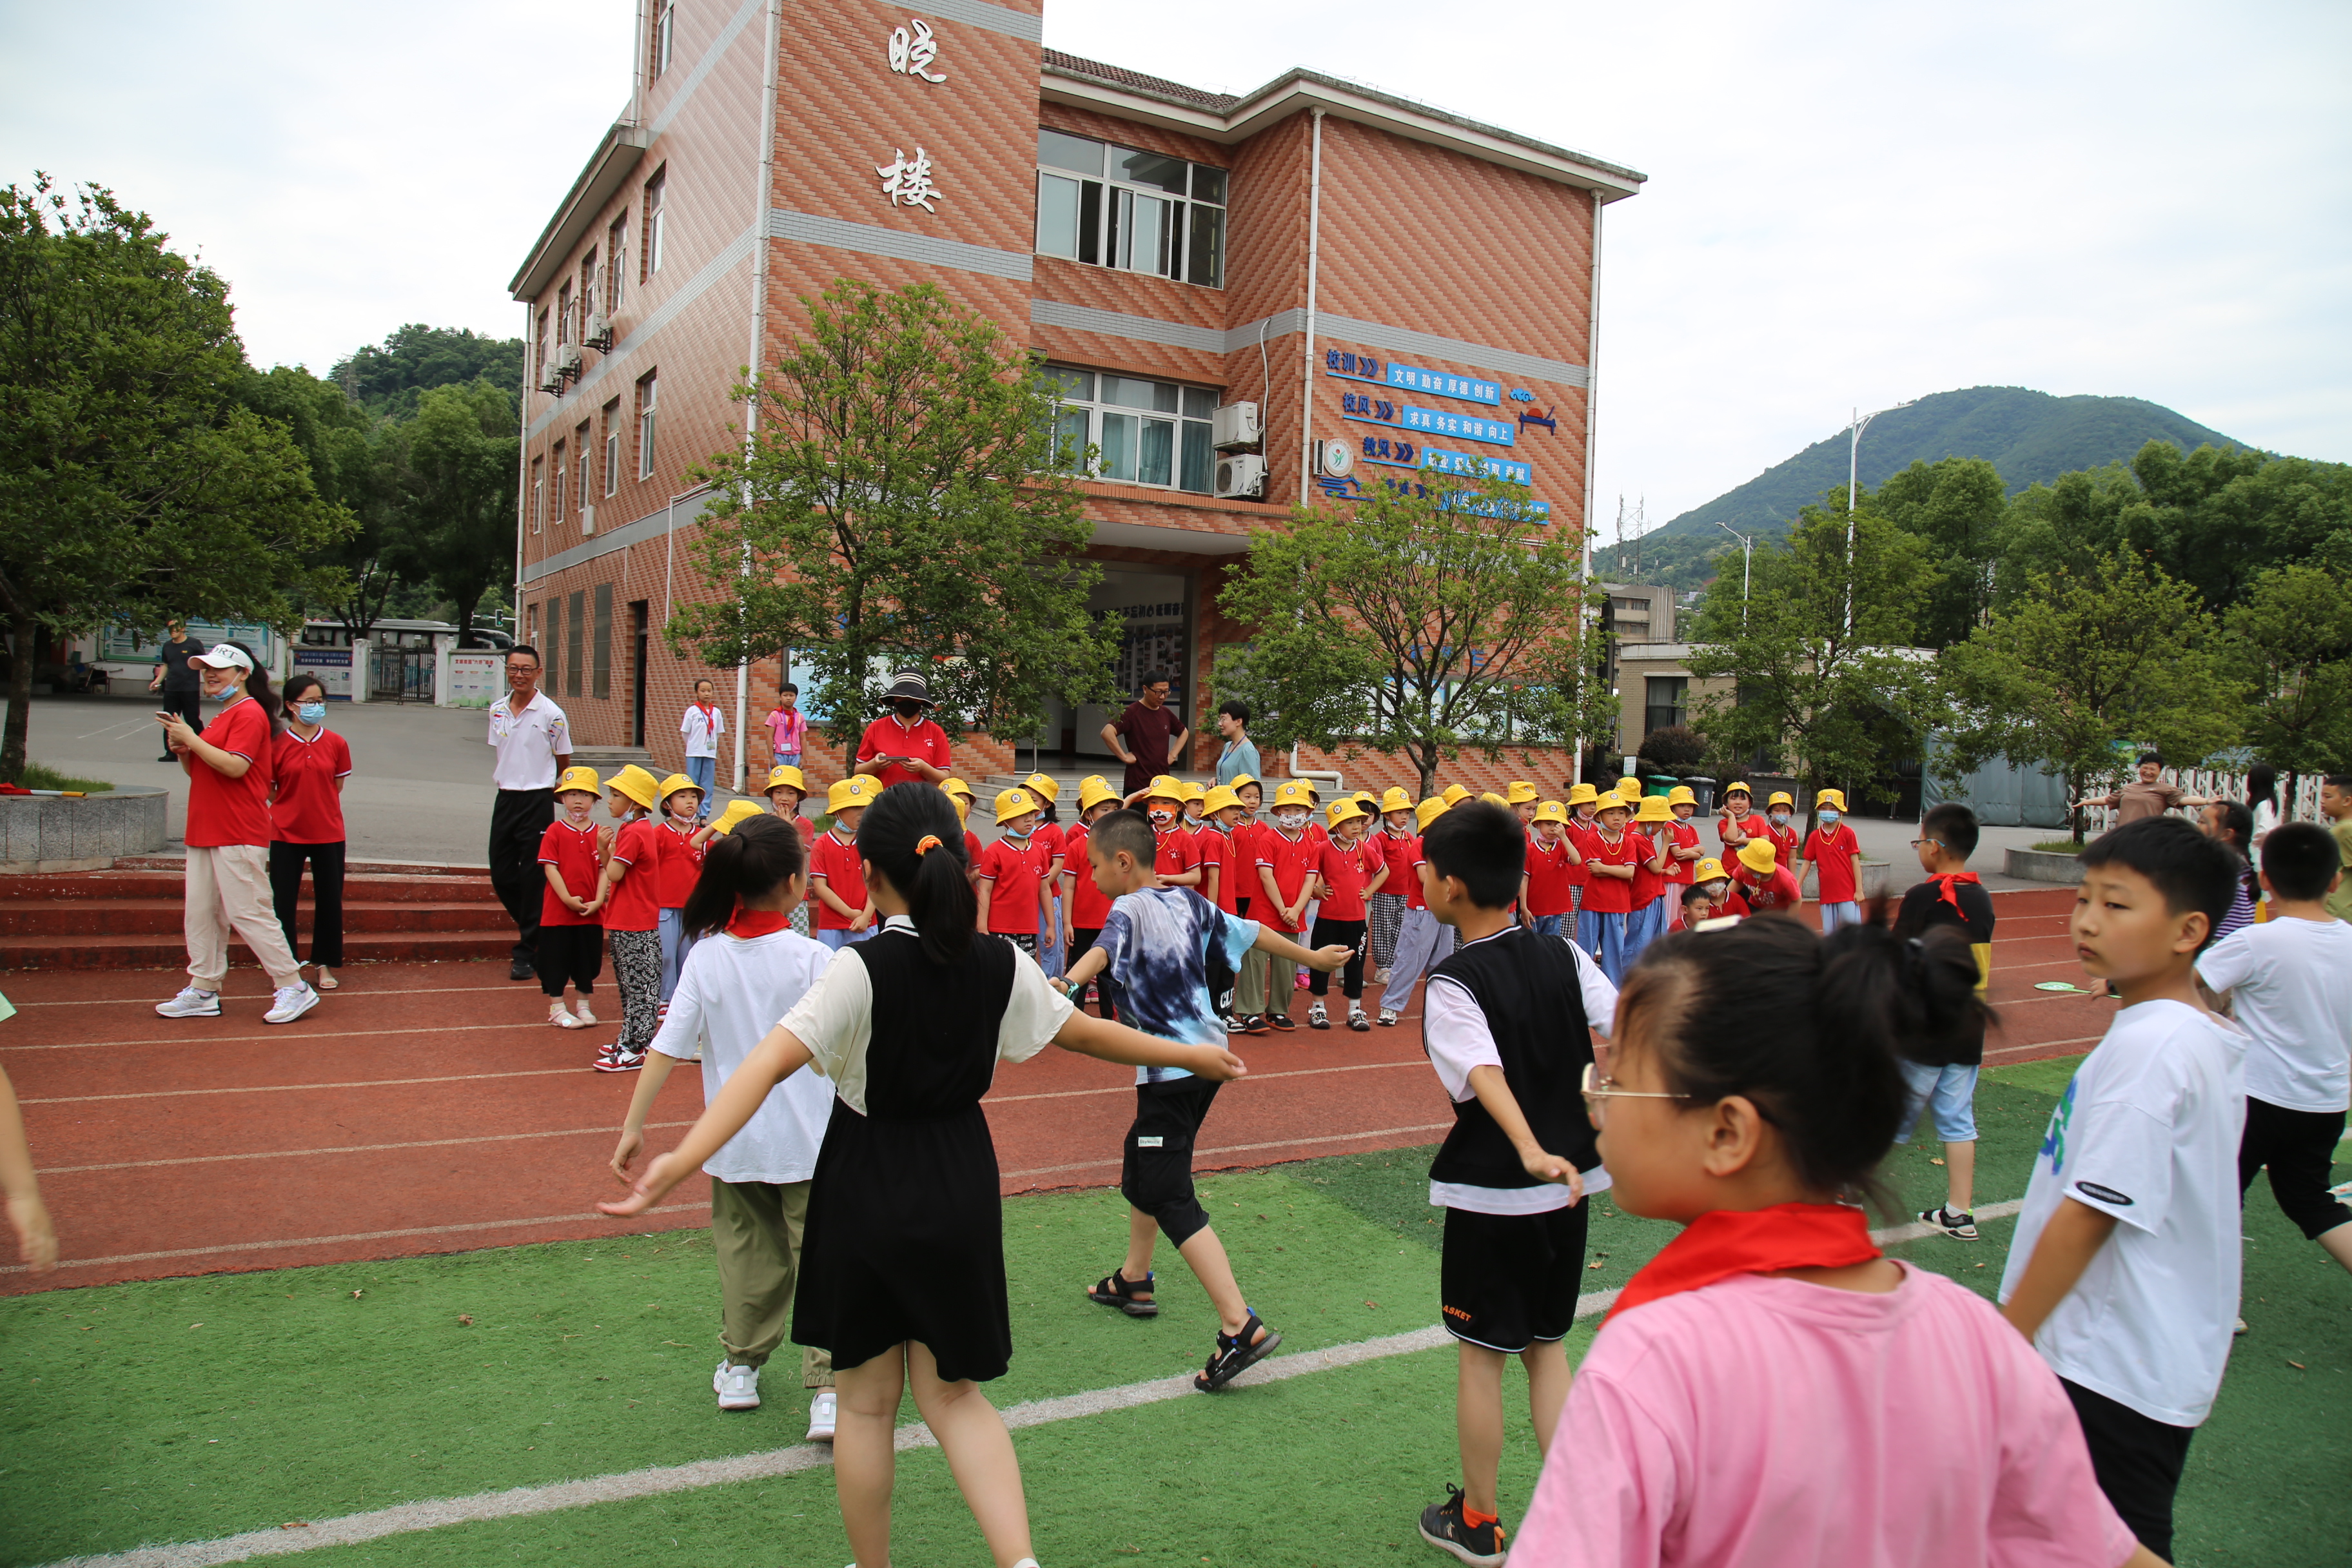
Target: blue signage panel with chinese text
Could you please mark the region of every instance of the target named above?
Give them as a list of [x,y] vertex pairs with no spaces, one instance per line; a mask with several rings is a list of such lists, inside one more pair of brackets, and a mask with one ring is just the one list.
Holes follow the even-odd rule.
[[1523,485],[1532,485],[1532,465],[1512,459],[1460,453],[1424,447],[1421,452],[1423,467],[1466,477],[1476,477],[1482,472],[1489,477],[1508,479]]
[[1515,444],[1515,427],[1508,423],[1450,411],[1430,409],[1358,394],[1343,394],[1342,417],[1395,426],[1418,432],[1507,447]]
[[1409,365],[1348,350],[1326,350],[1326,374],[1333,376],[1370,381],[1393,387],[1494,405],[1499,405],[1503,393],[1499,384],[1472,376]]

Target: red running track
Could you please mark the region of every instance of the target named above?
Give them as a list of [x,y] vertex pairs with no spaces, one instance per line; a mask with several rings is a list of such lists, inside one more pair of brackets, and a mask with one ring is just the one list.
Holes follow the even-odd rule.
[[[152,1008],[180,982],[171,971],[32,972],[8,977],[18,1016],[0,1026],[0,1061],[15,1084],[61,1244],[61,1269],[36,1280],[13,1265],[0,1271],[0,1294],[152,1278],[388,1258],[614,1234],[590,1205],[619,1189],[604,1167],[636,1080],[589,1071],[588,1059],[613,1030],[551,1029],[535,984],[505,981],[502,963],[355,965],[317,1010],[283,1028],[259,1023],[268,993],[257,971],[233,970],[220,1019],[163,1020]],[[1252,1073],[1223,1092],[1200,1151],[1203,1168],[1235,1168],[1434,1142],[1452,1117],[1420,1054],[1417,1007],[1393,1029],[1291,1033],[1246,1041]],[[1113,1184],[1131,1103],[1131,1070],[1052,1049],[1003,1072],[987,1103],[1007,1192]],[[2109,1004],[2031,989],[2039,979],[2080,979],[2063,931],[2071,890],[2000,894],[1993,995],[2005,1026],[1987,1055],[1995,1063],[2085,1050],[2106,1024]],[[679,1070],[663,1089],[649,1142],[665,1147],[701,1108],[698,1071]],[[632,1229],[696,1227],[708,1223],[707,1183],[698,1175]]]

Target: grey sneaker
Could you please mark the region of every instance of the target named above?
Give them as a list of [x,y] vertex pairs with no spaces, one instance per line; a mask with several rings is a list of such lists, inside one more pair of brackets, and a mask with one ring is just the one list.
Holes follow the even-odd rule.
[[168,1017],[219,1016],[221,1012],[218,993],[189,986],[183,988],[173,999],[156,1005],[155,1010],[158,1015]]
[[291,1022],[317,1005],[321,1000],[320,994],[306,983],[299,981],[293,985],[278,988],[275,993],[273,1005],[263,1016],[263,1022],[273,1025]]

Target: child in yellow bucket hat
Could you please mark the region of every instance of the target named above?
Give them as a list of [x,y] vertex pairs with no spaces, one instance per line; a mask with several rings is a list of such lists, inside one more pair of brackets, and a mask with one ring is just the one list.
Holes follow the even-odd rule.
[[1771,793],[1766,806],[1766,831],[1773,841],[1779,863],[1786,868],[1796,860],[1802,836],[1801,829],[1794,821],[1795,808],[1794,797],[1787,790]]
[[832,819],[826,831],[809,847],[809,894],[817,905],[814,938],[835,952],[848,943],[869,940],[876,932],[876,911],[864,880],[863,863],[856,847],[856,827],[865,810],[882,792],[875,777],[857,773],[835,782],[827,792],[827,813]]
[[1705,855],[1699,831],[1692,821],[1696,810],[1696,794],[1688,785],[1678,784],[1670,788],[1664,799],[1674,820],[1669,829],[1664,909],[1668,930],[1681,923],[1682,891],[1694,884],[1694,867]]
[[[575,765],[563,771],[553,790],[558,816],[542,834],[538,858],[544,880],[539,937],[534,951],[534,968],[550,1005],[548,1023],[560,1027],[580,1028],[597,1023],[590,1000],[603,963],[603,927],[599,917],[604,835],[591,815],[603,792],[594,768]],[[576,994],[576,1002],[568,1009],[563,999],[568,983]]]
[[1732,863],[1734,886],[1752,913],[1796,913],[1802,901],[1801,889],[1788,868],[1778,863],[1777,853],[1769,838],[1751,838],[1738,853]]
[[660,781],[655,875],[661,962],[660,1005],[665,1011],[674,994],[683,960],[694,942],[683,929],[683,910],[700,871],[708,834],[700,819],[701,788],[686,773],[676,773]]
[[1580,859],[1568,837],[1569,817],[1565,802],[1546,799],[1533,805],[1521,903],[1525,922],[1538,934],[1572,937],[1574,872],[1580,868]]
[[1061,897],[1062,875],[1066,868],[1068,830],[1062,824],[1057,811],[1061,783],[1040,772],[1032,773],[1023,782],[1043,806],[1043,819],[1034,831],[1039,840],[1046,846],[1053,857],[1045,882],[1046,902],[1041,917],[1036,958],[1047,978],[1058,978],[1065,970],[1065,948],[1069,937],[1066,901]]
[[[1057,879],[1069,935],[1062,956],[1064,974],[1095,944],[1108,916],[1112,900],[1095,885],[1087,860],[1092,826],[1121,805],[1119,794],[1103,775],[1090,775],[1079,781],[1077,820],[1065,831],[1061,868]],[[1116,984],[1106,973],[1093,986],[1102,1017],[1115,1021],[1119,1017]],[[1086,997],[1083,987],[1074,1000],[1083,1006]]]
[[1815,799],[1816,827],[1804,840],[1790,870],[1801,889],[1808,869],[1814,873],[1822,929],[1826,933],[1847,924],[1859,924],[1863,919],[1859,897],[1860,845],[1853,829],[1843,821],[1846,805],[1843,793],[1832,787],[1818,791]]
[[1448,786],[1441,793],[1441,797],[1448,807],[1472,796],[1473,791],[1462,784],[1457,783]]
[[667,830],[651,819],[663,796],[659,783],[644,768],[629,763],[606,781],[609,806],[620,823],[606,848],[599,894],[602,924],[622,999],[623,1019],[620,1037],[601,1048],[592,1064],[596,1071],[613,1073],[638,1070],[658,1026],[661,1001],[662,955],[659,931],[659,870]]
[[[1313,831],[1314,797],[1307,780],[1291,778],[1277,785],[1268,820],[1256,834],[1255,886],[1252,890],[1252,917],[1268,931],[1303,943],[1307,931],[1305,909],[1312,900],[1321,851],[1328,838]],[[1237,975],[1235,1011],[1242,1034],[1255,1035],[1296,1029],[1288,1012],[1299,966],[1258,949],[1244,958]]]
[[1000,837],[982,850],[973,886],[978,899],[977,929],[1004,937],[1033,958],[1039,956],[1041,942],[1050,936],[1051,900],[1053,879],[1060,857],[1059,838],[1049,840],[1043,832],[1045,802],[1023,786],[999,792],[992,809]]
[[1628,921],[1622,963],[1629,971],[1649,943],[1665,931],[1676,907],[1673,895],[1678,892],[1670,880],[1674,815],[1664,796],[1642,795],[1632,797],[1635,810],[1628,831],[1646,841],[1633,885],[1633,907]]
[[1534,815],[1540,799],[1540,792],[1532,782],[1522,780],[1509,782],[1505,792],[1505,799],[1508,807],[1523,824],[1532,825]]
[[[1320,848],[1316,868],[1317,896],[1307,947],[1317,950],[1344,945],[1351,954],[1341,972],[1342,992],[1348,1004],[1347,1026],[1354,1032],[1367,1032],[1372,1026],[1361,1005],[1367,917],[1366,895],[1385,884],[1389,872],[1385,852],[1366,836],[1372,818],[1360,798],[1345,795],[1328,806],[1328,839]],[[1319,970],[1309,976],[1309,1028],[1322,1030],[1331,1027],[1326,1006],[1330,976]]]
[[1404,890],[1412,873],[1409,858],[1400,864],[1400,858],[1417,837],[1412,795],[1400,785],[1384,790],[1372,807],[1378,826],[1367,831],[1367,842],[1381,854],[1389,873],[1381,889],[1367,899],[1368,943],[1370,983],[1385,984],[1394,958],[1398,931],[1402,924],[1407,901]]
[[1634,923],[1641,868],[1654,859],[1657,847],[1647,832],[1633,825],[1633,806],[1625,795],[1614,789],[1598,795],[1593,828],[1580,846],[1589,878],[1577,923],[1577,940],[1613,984],[1620,984],[1631,961],[1628,952],[1638,935]]

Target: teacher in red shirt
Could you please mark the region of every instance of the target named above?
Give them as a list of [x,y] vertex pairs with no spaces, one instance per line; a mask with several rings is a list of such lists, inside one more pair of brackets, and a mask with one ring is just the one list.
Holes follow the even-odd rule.
[[268,870],[275,908],[289,950],[297,948],[297,918],[305,863],[312,879],[313,921],[310,962],[318,968],[317,988],[322,991],[338,987],[332,971],[343,967],[343,891],[346,864],[346,832],[340,797],[353,765],[345,738],[325,728],[326,693],[317,676],[298,672],[283,687],[288,726],[275,738]]
[[1190,737],[1177,711],[1168,706],[1170,678],[1159,671],[1145,676],[1136,699],[1115,722],[1106,724],[1101,731],[1103,740],[1125,764],[1124,794],[1129,795],[1149,786],[1158,774],[1173,772]]
[[936,784],[948,776],[951,767],[950,742],[945,731],[928,714],[935,707],[923,677],[915,670],[899,670],[884,699],[890,710],[866,727],[858,748],[855,773],[874,777],[882,789],[908,781]]

